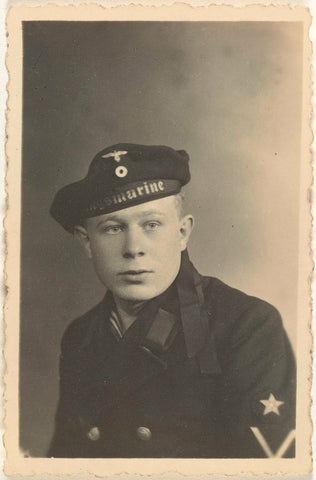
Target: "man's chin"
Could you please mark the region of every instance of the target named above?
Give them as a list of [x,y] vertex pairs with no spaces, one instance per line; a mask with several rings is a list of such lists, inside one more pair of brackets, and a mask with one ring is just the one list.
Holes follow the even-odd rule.
[[145,286],[143,285],[131,285],[126,288],[113,292],[115,296],[125,301],[130,302],[141,302],[148,301],[156,297],[165,291],[169,287],[159,289],[159,288]]

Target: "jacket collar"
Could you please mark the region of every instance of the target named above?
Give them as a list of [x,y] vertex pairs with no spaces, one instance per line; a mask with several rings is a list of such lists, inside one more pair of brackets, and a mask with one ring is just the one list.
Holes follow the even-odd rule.
[[187,355],[190,358],[194,357],[204,346],[206,339],[206,335],[205,326],[202,321],[201,316],[201,312],[204,301],[203,292],[201,286],[201,277],[195,269],[190,261],[187,249],[182,253],[180,268],[177,276],[173,284],[168,287],[166,291],[146,303],[135,322],[125,334],[126,338],[137,329],[141,339],[146,343],[149,338],[151,343],[164,350],[165,344],[169,347],[174,338],[174,330],[182,328],[184,336]]
[[180,309],[180,313],[184,335],[188,358],[192,358],[203,348],[205,341],[205,330],[201,321],[201,311],[204,301],[203,291],[200,285],[202,279],[190,261],[187,249],[182,253],[181,266],[175,282],[178,295]]
[[[135,332],[141,342],[146,345],[149,343],[158,347],[163,351],[166,344],[169,348],[175,337],[174,332],[182,327],[187,355],[189,358],[198,357],[202,373],[217,373],[221,370],[218,364],[213,336],[209,329],[209,319],[204,304],[204,296],[202,288],[202,278],[190,261],[187,249],[182,254],[179,272],[173,284],[164,292],[147,303],[140,313],[134,324],[130,328],[130,333],[126,332],[129,337],[131,333],[136,341]],[[107,319],[114,302],[111,292],[107,292],[103,303]],[[153,331],[157,332],[153,339]]]

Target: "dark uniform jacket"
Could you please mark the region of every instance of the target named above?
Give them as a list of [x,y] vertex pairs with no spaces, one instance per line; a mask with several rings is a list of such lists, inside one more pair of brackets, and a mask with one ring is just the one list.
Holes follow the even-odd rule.
[[55,432],[48,455],[56,457],[103,457],[152,458],[156,457],[219,458],[247,458],[294,456],[295,400],[295,364],[292,352],[279,315],[276,309],[267,303],[230,287],[215,278],[199,276],[184,252],[178,278],[162,295],[148,302],[132,325],[120,340],[114,333],[108,317],[114,306],[111,292],[107,293],[103,301],[83,316],[70,324],[63,337],[60,365],[60,397],[56,418]]

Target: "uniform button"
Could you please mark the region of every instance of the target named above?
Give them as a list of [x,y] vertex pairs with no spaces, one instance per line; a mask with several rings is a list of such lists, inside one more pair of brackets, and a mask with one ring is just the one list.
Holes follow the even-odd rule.
[[152,434],[149,428],[141,426],[142,427],[138,427],[136,431],[137,435],[141,440],[146,441],[150,440]]
[[99,440],[100,436],[100,432],[98,427],[94,426],[96,427],[92,427],[87,434],[88,438],[92,441],[96,441]]

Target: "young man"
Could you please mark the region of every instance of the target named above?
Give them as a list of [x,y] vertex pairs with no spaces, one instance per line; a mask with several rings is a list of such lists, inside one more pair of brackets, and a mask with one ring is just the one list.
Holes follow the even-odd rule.
[[51,214],[65,229],[77,236],[107,291],[104,299],[90,311],[70,324],[63,337],[60,364],[60,396],[54,436],[48,456],[61,457],[186,457],[190,458],[294,456],[295,396],[295,365],[293,355],[278,312],[268,303],[231,288],[215,278],[201,276],[190,262],[186,248],[193,225],[193,215],[183,215],[180,189],[190,180],[188,153],[161,146],[119,144],[104,149],[95,156],[84,179],[65,187],[58,192],[51,207]]

